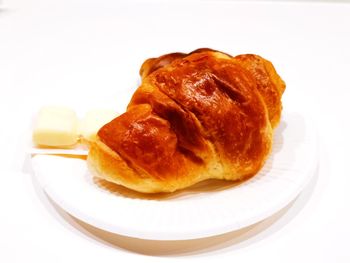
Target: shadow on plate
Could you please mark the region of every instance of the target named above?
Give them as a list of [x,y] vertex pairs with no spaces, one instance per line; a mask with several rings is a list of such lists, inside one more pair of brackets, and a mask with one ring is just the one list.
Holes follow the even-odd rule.
[[211,192],[221,191],[232,187],[240,184],[240,182],[233,182],[221,180],[211,179],[203,181],[185,189],[178,190],[172,193],[141,193],[127,188],[96,177],[94,177],[93,182],[101,189],[115,195],[120,195],[129,198],[137,199],[154,200],[165,200],[174,199],[185,198],[194,194],[206,193]]

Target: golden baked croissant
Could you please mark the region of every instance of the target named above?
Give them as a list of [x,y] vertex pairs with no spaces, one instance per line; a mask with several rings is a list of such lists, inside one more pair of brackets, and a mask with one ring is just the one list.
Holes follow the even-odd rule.
[[98,132],[97,140],[91,144],[87,162],[93,174],[104,179],[137,191],[149,193],[162,192],[170,192],[187,187],[201,181],[212,178],[237,181],[248,178],[256,174],[263,165],[271,149],[273,128],[279,123],[282,108],[281,97],[286,86],[270,62],[257,55],[241,55],[234,57],[221,52],[209,49],[198,49],[188,54],[174,53],[146,60],[143,64],[140,71],[142,82],[130,101],[126,112],[105,125]]

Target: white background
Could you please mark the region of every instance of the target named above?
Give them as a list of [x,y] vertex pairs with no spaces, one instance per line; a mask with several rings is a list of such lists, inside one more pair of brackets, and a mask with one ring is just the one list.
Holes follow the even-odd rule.
[[[200,1],[160,2],[130,1],[126,3],[83,1],[18,1],[3,2],[0,12],[0,161],[0,262],[98,262],[130,261],[140,259],[144,262],[152,262],[190,259],[207,262],[217,261],[244,262],[268,261],[273,262],[350,262],[350,205],[349,141],[350,83],[350,3],[298,2],[270,2]],[[225,235],[200,240],[164,242],[138,240],[106,233],[76,221],[49,201],[29,172],[25,151],[26,138],[30,137],[29,125],[37,109],[45,104],[59,104],[81,109],[96,107],[113,107],[121,113],[139,81],[138,70],[144,59],[175,51],[188,52],[199,47],[210,47],[233,54],[254,53],[262,55],[272,61],[287,84],[283,100],[286,109],[295,108],[313,117],[319,132],[320,156],[319,166],[312,181],[295,201],[274,216],[256,225]]]

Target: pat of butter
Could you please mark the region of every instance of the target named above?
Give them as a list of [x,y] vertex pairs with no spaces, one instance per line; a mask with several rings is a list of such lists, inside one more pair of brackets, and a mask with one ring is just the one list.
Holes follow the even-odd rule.
[[33,140],[35,144],[43,146],[61,146],[65,147],[75,145],[78,139],[78,120],[76,114],[73,110],[64,107],[48,106],[44,107],[39,111],[33,133]]
[[104,125],[114,119],[118,115],[115,110],[103,109],[94,109],[96,110],[91,110],[87,112],[83,118],[81,120],[79,126],[79,133],[84,139],[88,141],[92,141],[96,139],[96,135],[99,129]]

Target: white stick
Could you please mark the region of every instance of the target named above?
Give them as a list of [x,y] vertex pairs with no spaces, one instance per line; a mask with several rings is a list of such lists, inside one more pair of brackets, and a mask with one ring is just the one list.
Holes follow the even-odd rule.
[[41,155],[60,155],[58,154],[67,155],[79,155],[81,156],[88,155],[88,149],[58,149],[51,148],[53,149],[43,148],[30,148],[28,151],[29,154],[34,155],[40,154]]

